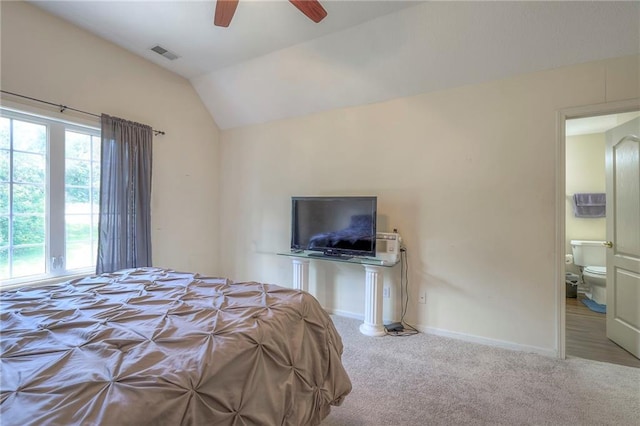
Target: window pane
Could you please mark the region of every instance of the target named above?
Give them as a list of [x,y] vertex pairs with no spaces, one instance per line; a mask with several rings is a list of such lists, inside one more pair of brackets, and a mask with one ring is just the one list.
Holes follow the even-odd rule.
[[65,131],[65,158],[70,159],[80,159],[91,160],[91,136],[87,134],[78,133],[70,131]]
[[91,215],[66,215],[65,223],[66,231],[66,242],[90,241],[91,237]]
[[97,242],[98,238],[99,224],[99,215],[95,214],[93,215],[92,216],[92,235],[93,239]]
[[74,269],[90,267],[94,266],[96,261],[96,256],[92,246],[91,241],[86,241],[82,242],[67,242],[66,249],[66,269]]
[[74,269],[91,267],[95,266],[96,256],[95,242],[93,238],[93,225],[92,214],[97,212],[99,207],[95,197],[99,190],[100,164],[99,165],[100,152],[99,137],[71,131],[65,131],[65,230],[66,269]]
[[12,237],[13,241],[13,245],[28,244],[39,244],[45,242],[45,220],[44,216],[28,215],[13,216],[13,232]]
[[10,278],[9,273],[9,263],[8,256],[9,248],[7,247],[2,247],[4,248],[0,248],[0,280],[2,280]]
[[10,169],[9,171],[10,163],[10,151],[6,150],[0,150],[0,182],[8,182],[10,177]]
[[13,149],[15,150],[31,152],[35,153],[46,154],[46,148],[47,134],[45,125],[30,123],[17,120],[13,120]]
[[45,273],[45,252],[44,245],[38,245],[40,246],[24,247],[17,247],[13,249],[13,257],[12,261],[13,269],[12,278],[20,277]]
[[43,185],[19,184],[13,184],[13,209],[14,213],[45,213],[45,189]]
[[0,117],[0,149],[10,149],[10,119],[4,117]]
[[90,168],[90,161],[70,160],[66,160],[65,165],[65,183],[68,185],[89,186],[91,185],[90,176],[91,171]]
[[101,147],[101,140],[99,136],[92,136],[92,160],[98,162],[100,162]]
[[7,215],[10,213],[9,208],[9,193],[10,183],[0,183],[0,215]]
[[46,166],[46,161],[45,156],[38,154],[34,154],[18,152],[14,152],[13,157],[13,182],[37,183],[41,183],[45,182]]
[[9,242],[9,216],[0,216],[0,247],[8,246]]
[[65,210],[66,214],[91,214],[91,203],[90,196],[91,192],[90,188],[86,188],[66,187]]
[[93,213],[95,213],[99,212],[100,196],[100,192],[99,188],[94,188],[91,190],[92,194],[92,203]]
[[91,164],[92,170],[92,184],[95,188],[100,186],[100,163],[96,162],[92,162]]

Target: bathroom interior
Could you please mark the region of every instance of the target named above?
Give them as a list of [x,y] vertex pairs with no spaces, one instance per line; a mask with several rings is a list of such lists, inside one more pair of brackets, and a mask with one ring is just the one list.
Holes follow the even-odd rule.
[[605,208],[606,198],[605,161],[606,131],[639,116],[640,111],[626,113],[566,120],[566,184],[565,262],[566,282],[566,354],[570,357],[578,357],[640,368],[640,360],[608,339],[606,333],[606,247],[603,243],[607,242]]

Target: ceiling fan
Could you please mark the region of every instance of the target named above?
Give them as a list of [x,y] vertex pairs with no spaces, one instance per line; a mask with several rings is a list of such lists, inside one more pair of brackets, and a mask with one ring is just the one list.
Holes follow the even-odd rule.
[[[228,27],[232,19],[238,4],[238,0],[217,0],[216,5],[214,21],[214,25],[224,27]],[[318,23],[327,16],[327,12],[320,4],[318,0],[289,0],[293,5],[314,22]]]

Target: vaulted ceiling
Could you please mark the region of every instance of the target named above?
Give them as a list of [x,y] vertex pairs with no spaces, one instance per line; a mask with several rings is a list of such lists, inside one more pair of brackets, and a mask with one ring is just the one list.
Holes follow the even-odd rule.
[[[31,1],[36,5],[189,79],[220,128],[226,129],[304,115],[336,108],[366,104],[567,65],[625,55],[640,54],[640,2],[521,2],[503,2],[320,0],[329,15],[316,25],[286,0],[241,0],[229,28],[213,26],[215,1]],[[172,61],[149,50],[158,44],[179,57]]]

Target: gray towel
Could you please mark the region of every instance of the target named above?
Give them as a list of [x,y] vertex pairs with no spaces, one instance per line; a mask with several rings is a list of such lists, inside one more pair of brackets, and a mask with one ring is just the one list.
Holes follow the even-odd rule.
[[574,217],[587,218],[598,218],[605,217],[606,213],[606,194],[602,193],[576,193],[573,197]]

